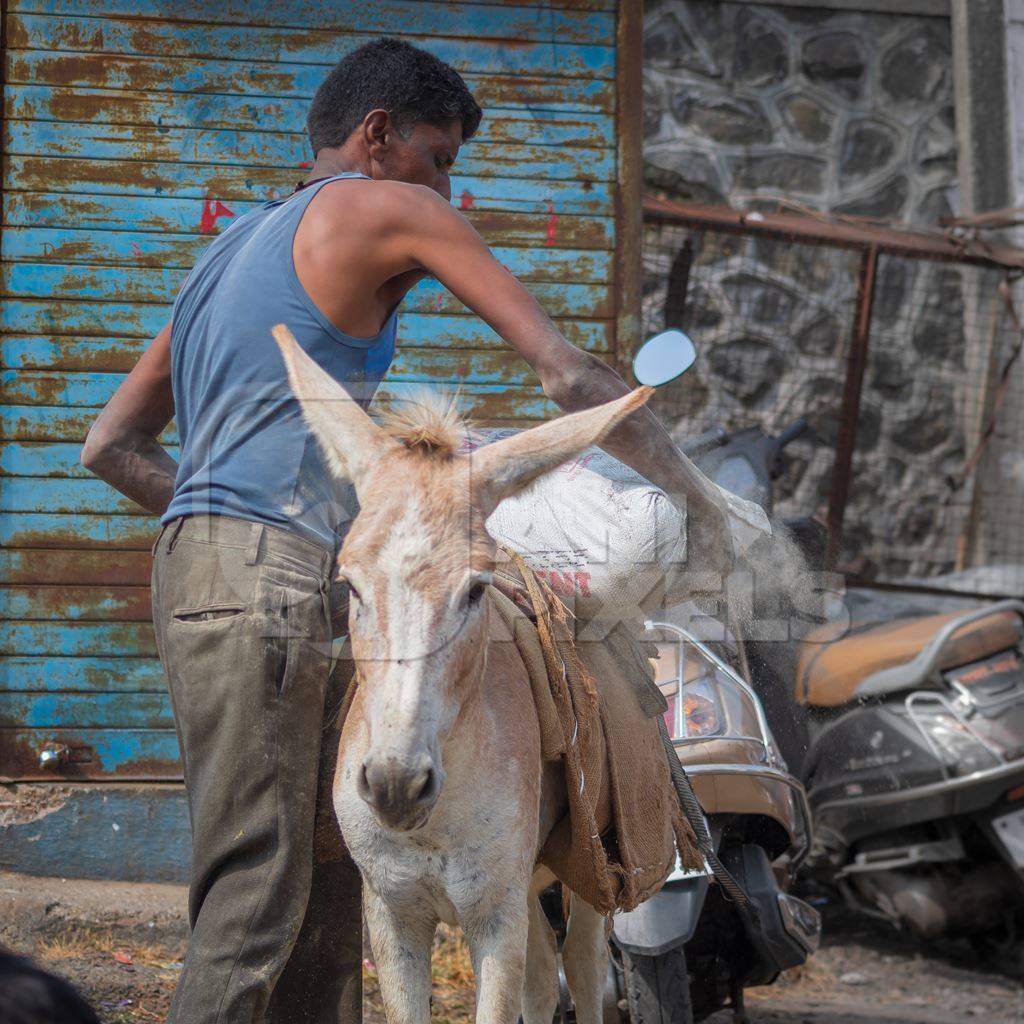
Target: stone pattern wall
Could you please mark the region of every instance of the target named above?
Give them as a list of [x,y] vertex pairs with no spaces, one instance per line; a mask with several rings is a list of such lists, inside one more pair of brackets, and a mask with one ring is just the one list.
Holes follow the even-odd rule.
[[702,0],[648,0],[645,9],[644,125],[647,185],[677,197],[748,207],[769,196],[834,211],[932,225],[955,205],[955,151],[949,23],[946,19],[780,7]]
[[[648,0],[645,11],[645,173],[647,190],[673,198],[751,209],[776,209],[778,203],[929,226],[957,207],[949,23],[944,19],[695,0]],[[653,333],[672,319],[691,332],[703,357],[684,381],[658,396],[658,410],[681,439],[717,423],[731,429],[756,424],[773,431],[806,414],[814,433],[793,447],[789,470],[780,486],[782,514],[822,511],[827,502],[857,286],[856,254],[708,233],[696,238],[685,316],[676,316],[669,280],[687,233],[648,224],[645,246],[644,326]],[[869,360],[848,506],[845,559],[867,574],[893,578],[949,572],[966,519],[970,494],[950,496],[945,478],[956,471],[973,445],[991,345],[1002,346],[1004,325],[993,321],[994,279],[956,266],[883,258],[880,263]]]

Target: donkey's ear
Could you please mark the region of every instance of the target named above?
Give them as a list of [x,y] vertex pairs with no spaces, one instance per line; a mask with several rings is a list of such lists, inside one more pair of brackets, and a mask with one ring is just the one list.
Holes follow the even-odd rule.
[[653,387],[641,387],[618,399],[593,408],[571,414],[478,449],[472,456],[471,464],[476,494],[486,513],[490,513],[500,501],[524,488],[535,479],[602,440],[620,421],[643,405],[653,393]]
[[282,323],[271,329],[283,356],[291,388],[299,402],[305,420],[325,454],[328,466],[335,475],[356,485],[371,466],[377,464],[396,444],[370,418],[342,386],[322,369],[300,346],[289,329]]

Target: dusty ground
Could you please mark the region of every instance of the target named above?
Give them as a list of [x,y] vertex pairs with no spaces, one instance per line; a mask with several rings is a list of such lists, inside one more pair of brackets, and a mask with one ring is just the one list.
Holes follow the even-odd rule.
[[[937,950],[866,921],[826,908],[827,939],[821,951],[806,967],[783,977],[775,986],[748,992],[750,1024],[961,1024],[974,1020],[988,1024],[1024,1024],[1024,984],[987,966],[964,945],[952,944]],[[172,886],[132,886],[36,879],[0,874],[0,944],[25,952],[78,986],[98,1009],[105,1024],[135,1024],[164,1020],[184,949],[183,890]],[[435,960],[435,1021],[462,1024],[472,1019],[472,980],[464,947],[458,938],[445,935],[440,939]],[[383,1024],[374,973],[366,971],[366,1024]],[[732,1016],[724,1012],[713,1017],[714,1024],[726,1024]]]

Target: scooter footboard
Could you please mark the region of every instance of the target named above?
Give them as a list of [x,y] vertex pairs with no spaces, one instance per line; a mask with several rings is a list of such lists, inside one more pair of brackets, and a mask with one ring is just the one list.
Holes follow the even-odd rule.
[[695,932],[708,890],[708,877],[697,877],[666,883],[661,890],[632,911],[616,914],[613,919],[612,933],[615,943],[627,953],[646,956],[658,956],[689,941]]

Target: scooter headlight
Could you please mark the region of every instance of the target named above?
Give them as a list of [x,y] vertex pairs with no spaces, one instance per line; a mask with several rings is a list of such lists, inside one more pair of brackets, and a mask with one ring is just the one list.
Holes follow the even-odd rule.
[[928,736],[947,768],[955,775],[965,775],[996,766],[999,761],[966,725],[950,712],[936,707],[927,709],[915,708],[915,717]]
[[683,687],[683,716],[686,737],[701,737],[717,735],[722,732],[722,722],[718,704],[711,686],[704,679]]
[[673,741],[708,739],[721,736],[765,742],[756,698],[697,648],[677,641],[673,643],[659,643],[657,657],[651,658],[656,680],[668,703],[665,719],[669,734]]

